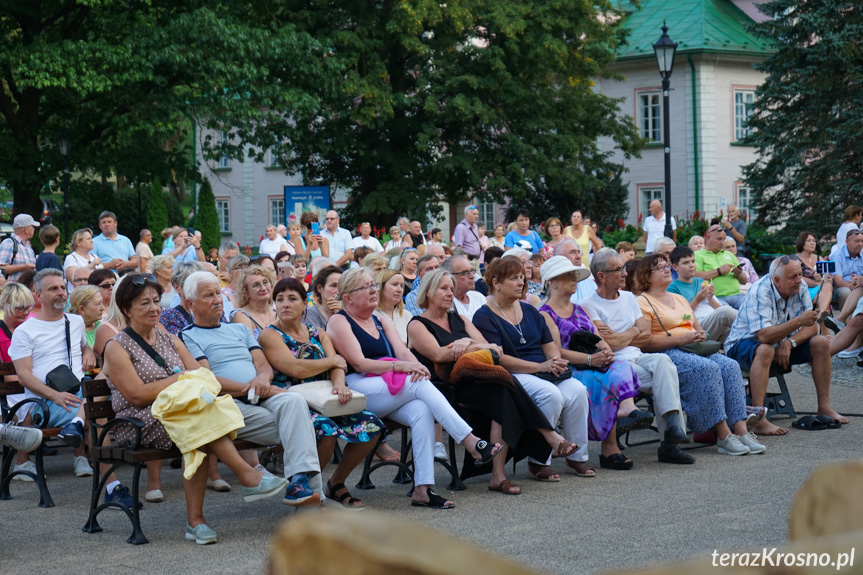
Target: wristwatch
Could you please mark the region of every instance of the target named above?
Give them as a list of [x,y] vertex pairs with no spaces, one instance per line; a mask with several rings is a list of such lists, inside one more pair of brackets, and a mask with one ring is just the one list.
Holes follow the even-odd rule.
[[790,338],[786,338],[790,343],[792,347],[792,349],[796,348],[798,344],[797,344],[796,340],[793,339],[789,337]]

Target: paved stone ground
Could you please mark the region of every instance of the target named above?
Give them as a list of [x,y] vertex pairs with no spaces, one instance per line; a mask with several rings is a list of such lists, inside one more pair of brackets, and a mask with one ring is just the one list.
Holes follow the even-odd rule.
[[[763,439],[769,450],[765,455],[735,458],[717,454],[714,446],[695,450],[696,465],[679,467],[656,462],[656,443],[627,448],[636,468],[627,472],[600,471],[594,480],[565,475],[560,483],[539,483],[528,478],[525,464],[519,465],[514,480],[523,486],[523,494],[515,498],[488,492],[482,477],[468,481],[468,490],[451,495],[458,505],[453,511],[434,511],[410,508],[404,486],[389,483],[392,473],[385,469],[375,473],[376,490],[355,491],[371,508],[401,519],[414,521],[474,542],[544,572],[581,574],[627,569],[706,556],[713,551],[749,550],[782,545],[787,542],[787,517],[795,492],[817,465],[860,457],[863,452],[863,371],[850,360],[835,361],[832,404],[843,413],[856,414],[843,429],[808,432],[793,430],[785,437]],[[144,529],[151,544],[135,547],[124,542],[130,531],[124,514],[106,510],[99,520],[105,532],[91,535],[80,531],[85,521],[90,481],[71,474],[71,455],[64,448],[59,456],[45,458],[55,508],[40,509],[33,484],[13,483],[13,500],[0,502],[0,574],[78,574],[94,569],[113,574],[192,572],[247,575],[263,572],[270,538],[281,522],[293,516],[276,498],[244,505],[233,477],[224,471],[236,491],[224,494],[209,492],[204,506],[209,522],[219,533],[219,544],[203,547],[184,540],[185,512],[179,471],[167,469],[162,473],[166,502],[146,505],[142,513]],[[808,370],[797,368],[787,379],[798,412],[815,410],[814,392]],[[591,462],[598,466],[598,446],[591,444]],[[439,492],[447,482],[442,468],[438,469]],[[791,419],[778,418],[777,424],[790,428]],[[656,437],[641,431],[638,440]],[[562,461],[555,460],[555,467],[562,472]]]

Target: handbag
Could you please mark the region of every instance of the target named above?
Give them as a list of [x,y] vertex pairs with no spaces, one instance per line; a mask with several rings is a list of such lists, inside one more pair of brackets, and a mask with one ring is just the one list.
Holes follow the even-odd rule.
[[338,395],[333,394],[333,383],[328,380],[319,380],[306,383],[292,385],[287,391],[300,394],[306,401],[310,408],[326,417],[334,417],[354,414],[363,411],[366,407],[366,396],[360,392],[352,390],[352,398],[344,406],[340,403]]
[[70,324],[68,317],[64,314],[65,326],[65,334],[67,350],[67,354],[69,365],[59,365],[48,372],[46,376],[46,384],[53,389],[62,393],[76,393],[80,387],[81,382],[74,373],[71,368],[71,347]]
[[[599,352],[599,348],[595,345],[603,339],[593,333],[586,331],[578,331],[571,334],[568,349],[571,351],[593,355]],[[579,370],[588,369],[604,373],[608,371],[608,367],[600,367],[596,365],[578,364],[574,367]]]
[[[703,342],[696,342],[677,346],[678,350],[688,353],[696,354],[701,356],[706,357],[718,352],[722,349],[722,345],[719,341],[708,340]],[[649,299],[642,294],[642,296],[649,304],[658,322],[669,338],[671,335],[661,322],[658,314]]]

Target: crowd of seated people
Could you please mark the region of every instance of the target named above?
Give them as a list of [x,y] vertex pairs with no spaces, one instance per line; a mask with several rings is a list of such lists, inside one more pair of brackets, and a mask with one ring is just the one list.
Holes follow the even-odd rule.
[[[715,223],[683,245],[658,233],[667,217],[656,200],[644,234],[651,249],[641,258],[631,242],[607,248],[580,208],[571,213],[567,227],[555,216],[544,221],[545,240],[531,225],[530,211],[518,209],[512,230],[494,225],[489,238],[478,223],[478,207],[467,205],[449,244],[437,227],[427,237],[420,222],[401,218],[386,242],[378,241],[365,221],[354,239],[331,210],[320,227],[312,213],[287,226],[268,226],[260,255],[250,258],[234,242],[223,242],[211,264],[198,258],[200,242],[181,229],[169,230],[170,245],[150,262],[151,273],[140,273],[136,256],[118,238],[114,214],[102,214],[97,244],[88,228],[74,233],[63,270],[34,271],[4,266],[16,278],[0,288],[0,356],[13,363],[27,395],[45,398],[65,442],[74,447],[74,472],[81,477],[94,473],[84,450],[86,428],[80,394],[59,393],[45,383],[64,340],[53,336],[67,317],[73,329],[69,365],[77,377],[99,365],[108,381],[116,414],[141,419],[144,445],[167,450],[176,442],[152,411],[157,397],[185,375],[207,367],[228,397],[238,426],[218,435],[205,447],[207,462],[183,477],[188,520],[184,537],[204,545],[218,540],[203,514],[204,491],[232,489],[219,472],[219,460],[234,473],[246,502],[278,495],[290,506],[320,506],[325,500],[354,512],[366,506],[344,483],[371,452],[390,421],[411,429],[414,472],[411,506],[450,510],[456,503],[435,491],[434,460],[446,458],[441,428],[466,449],[462,476],[489,474],[488,490],[518,496],[524,489],[504,473],[507,458],[527,459],[527,474],[536,481],[561,482],[551,458],[563,457],[563,469],[585,479],[599,477],[588,454],[597,442],[599,468],[622,472],[636,467],[617,442],[622,433],[654,426],[659,431],[658,461],[671,464],[694,464],[696,459],[680,447],[697,437],[725,455],[765,454],[771,437],[789,433],[768,419],[763,401],[771,368],[811,363],[819,417],[836,426],[849,421],[830,405],[832,356],[855,357],[863,351],[863,232],[858,228],[863,210],[846,210],[835,274],[821,270],[815,234],[801,232],[796,254],[777,257],[760,277],[751,258],[743,257],[747,229],[734,206],[734,218]],[[301,394],[286,391],[316,380],[327,380],[343,406],[358,392],[366,395],[366,408],[349,415],[329,417],[308,407]],[[256,451],[237,451],[229,438],[234,430],[240,439],[283,448],[281,478],[259,463]],[[160,461],[148,465],[146,503],[163,502]],[[105,502],[134,506],[129,491],[112,476],[106,486]],[[32,480],[36,469],[23,449],[14,468],[20,481]],[[30,445],[34,438],[12,426],[3,430],[13,445]],[[398,460],[401,455],[383,442],[375,453],[381,460]],[[327,481],[322,479],[339,440],[345,446]],[[14,423],[26,430],[33,417],[21,409]],[[638,396],[651,396],[650,408],[635,406]],[[119,427],[115,440],[129,439],[131,430]]]

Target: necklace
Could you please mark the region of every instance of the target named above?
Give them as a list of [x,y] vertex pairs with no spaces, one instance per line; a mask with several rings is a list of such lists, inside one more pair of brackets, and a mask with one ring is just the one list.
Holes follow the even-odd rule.
[[[524,337],[522,329],[520,327],[520,322],[517,324],[511,321],[510,321],[508,317],[504,311],[499,305],[495,299],[493,299],[496,306],[500,311],[503,315],[507,322],[511,324],[516,330],[519,333],[520,337],[519,343],[523,345],[527,343]],[[517,312],[515,316],[517,320]]]

